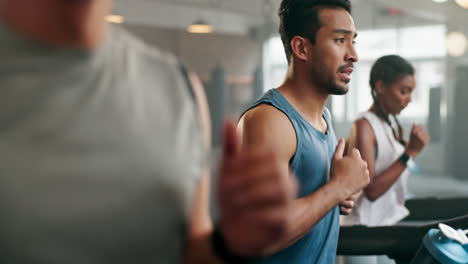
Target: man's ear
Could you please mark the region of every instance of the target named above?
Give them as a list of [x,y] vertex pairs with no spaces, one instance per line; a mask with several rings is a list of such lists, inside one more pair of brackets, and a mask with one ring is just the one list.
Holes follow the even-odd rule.
[[300,36],[294,36],[291,41],[291,45],[293,53],[293,56],[296,57],[300,60],[307,60],[308,58],[308,53],[310,52],[308,46],[308,40]]

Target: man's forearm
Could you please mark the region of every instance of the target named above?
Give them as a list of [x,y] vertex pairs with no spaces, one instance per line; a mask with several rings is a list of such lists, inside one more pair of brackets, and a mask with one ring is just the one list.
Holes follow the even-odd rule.
[[185,258],[184,263],[187,264],[203,264],[207,263],[220,264],[224,263],[216,257],[213,251],[211,241],[211,233],[207,233],[190,239],[189,240],[187,245]]
[[331,210],[347,197],[345,194],[339,193],[338,189],[334,183],[329,183],[311,194],[302,198],[295,200],[289,214],[291,226],[289,229],[290,231],[285,240],[279,241],[269,248],[267,252],[268,256],[274,254],[290,246],[295,243],[306,234]]

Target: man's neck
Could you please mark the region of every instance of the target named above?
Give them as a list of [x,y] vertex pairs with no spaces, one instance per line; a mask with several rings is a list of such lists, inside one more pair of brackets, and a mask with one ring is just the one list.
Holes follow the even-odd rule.
[[294,70],[290,67],[285,81],[278,89],[298,111],[303,116],[312,123],[319,124],[323,121],[322,113],[323,115],[323,110],[328,99],[328,94],[324,94],[322,90],[314,84],[314,82],[309,79],[306,74]]
[[95,48],[104,42],[107,28],[104,18],[109,11],[110,7],[110,1],[96,0],[79,1],[59,0],[0,0],[0,21],[19,33],[24,35],[29,38],[56,46],[65,47],[90,49]]

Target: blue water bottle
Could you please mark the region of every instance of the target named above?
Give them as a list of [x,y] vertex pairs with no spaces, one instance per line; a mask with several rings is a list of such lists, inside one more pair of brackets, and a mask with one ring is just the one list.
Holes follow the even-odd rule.
[[425,236],[423,240],[423,244],[410,264],[468,264],[468,239],[464,231],[460,230],[456,230],[444,224],[439,224],[439,229],[431,229]]

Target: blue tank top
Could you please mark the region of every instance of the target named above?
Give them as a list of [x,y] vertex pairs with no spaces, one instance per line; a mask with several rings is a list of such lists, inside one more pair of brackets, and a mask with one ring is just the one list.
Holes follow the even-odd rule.
[[[323,115],[327,125],[327,133],[325,134],[315,128],[298,113],[281,94],[275,88],[269,91],[252,106],[247,111],[261,104],[268,104],[283,112],[290,120],[295,130],[297,137],[297,146],[296,151],[293,157],[290,161],[290,166],[295,174],[299,183],[299,193],[298,198],[306,196],[314,192],[326,184],[329,180],[330,163],[337,144],[336,136],[331,125],[331,118],[328,110],[325,109]],[[278,253],[263,260],[259,263],[266,264],[283,264],[287,263],[296,264],[333,264],[335,261],[339,230],[339,209],[336,207],[326,214],[310,231],[294,244]]]

